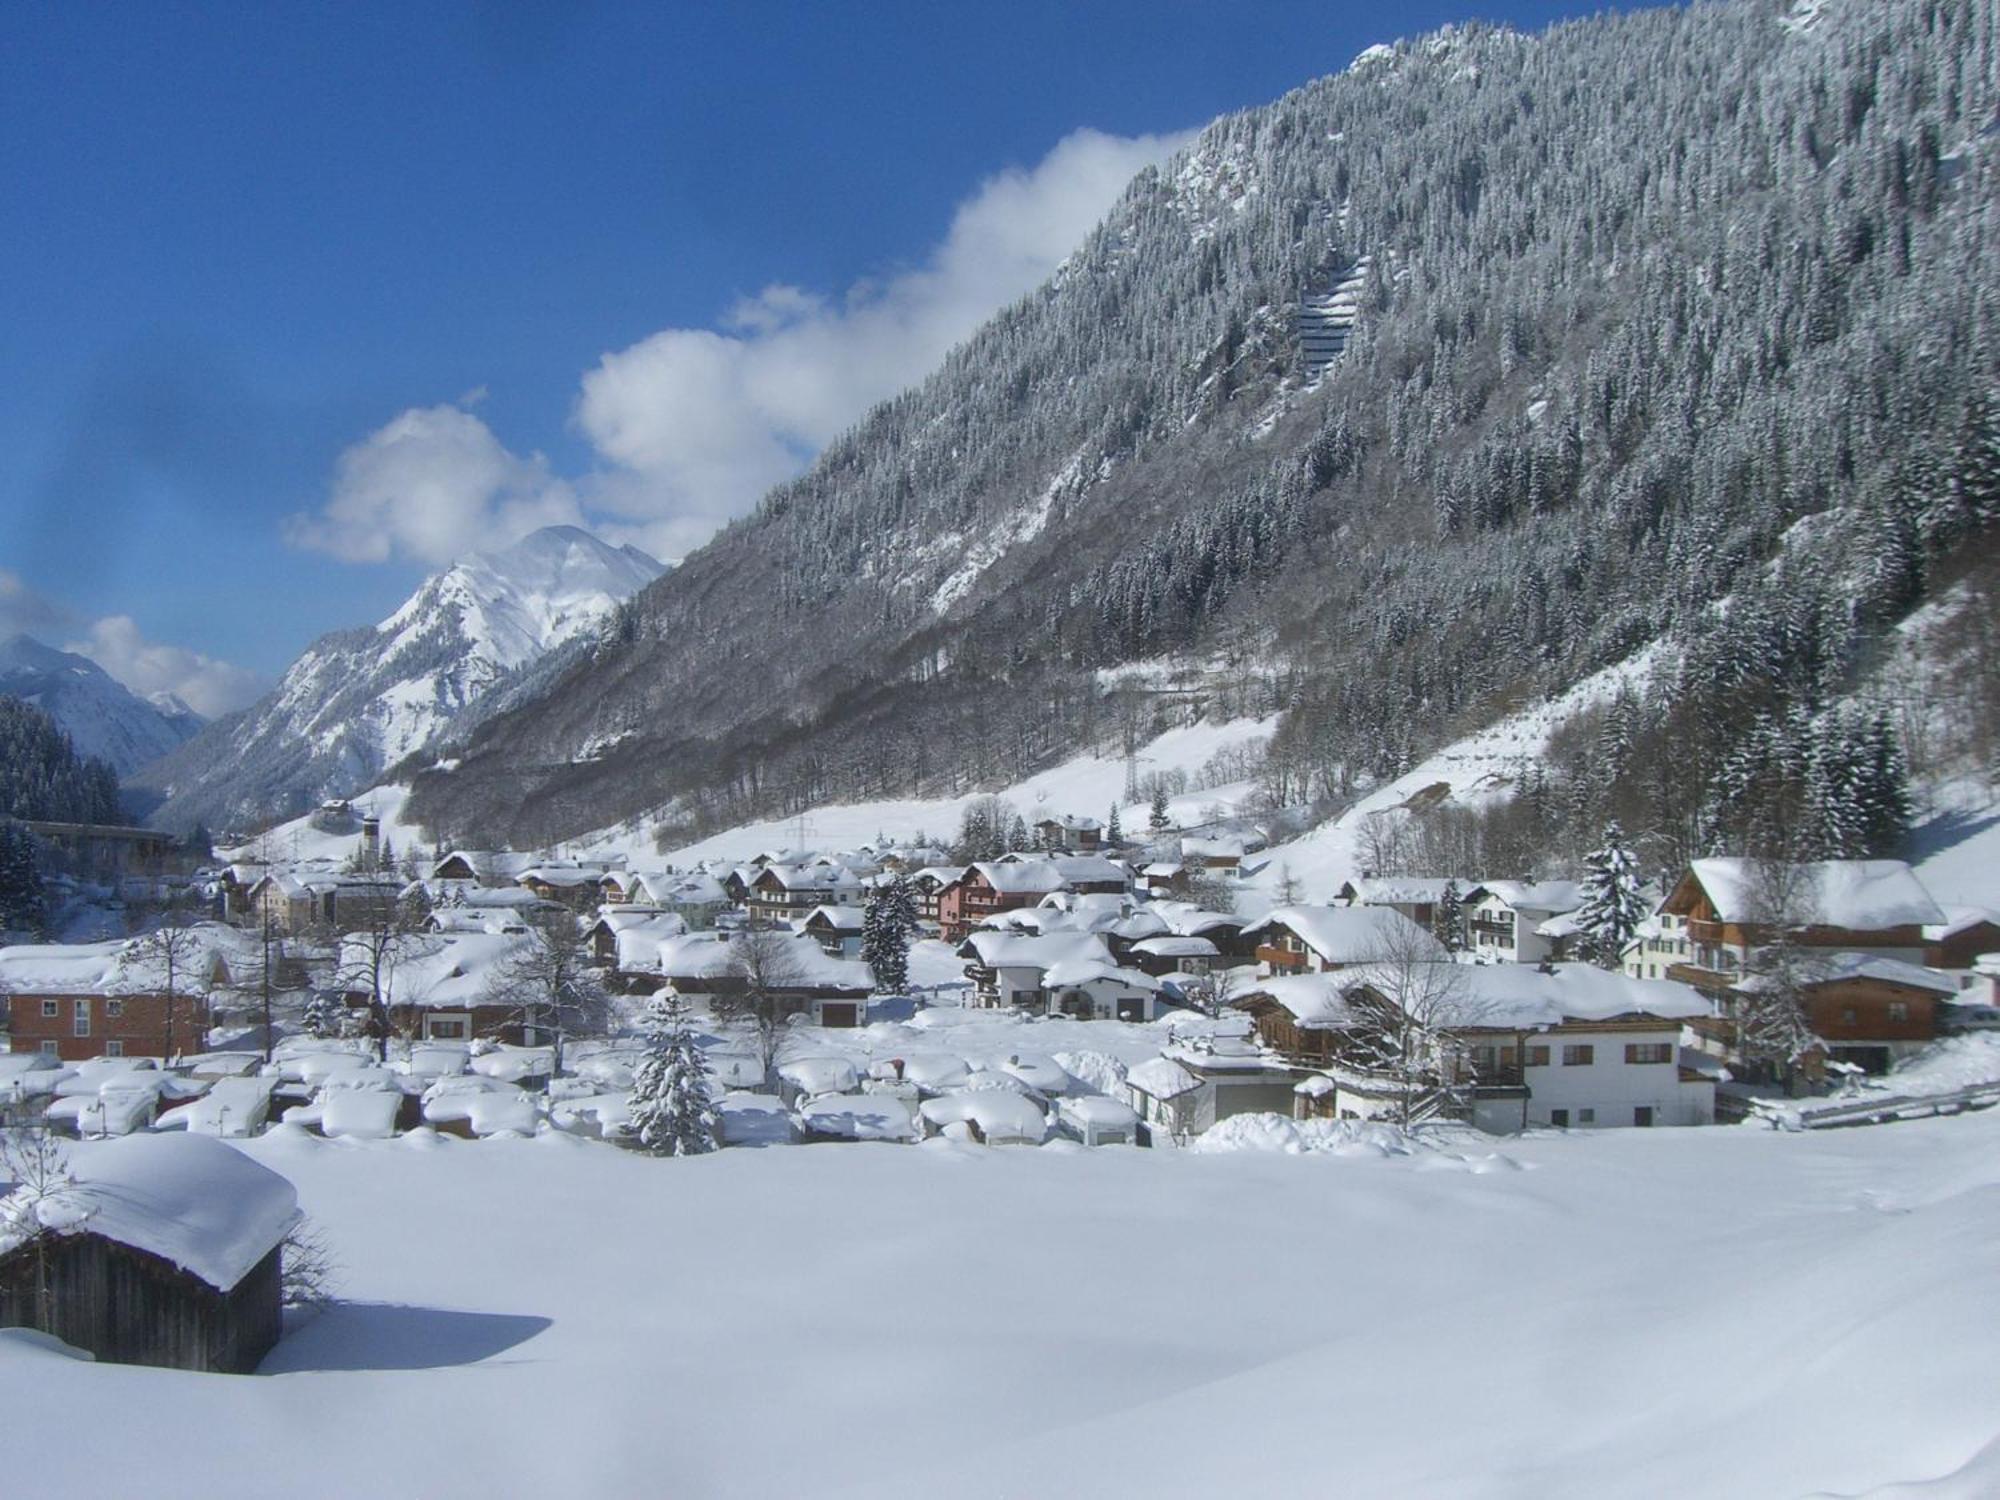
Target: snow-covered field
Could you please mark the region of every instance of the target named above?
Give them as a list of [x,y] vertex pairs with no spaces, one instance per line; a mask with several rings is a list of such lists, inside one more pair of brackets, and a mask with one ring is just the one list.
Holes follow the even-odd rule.
[[241,1148],[292,1178],[344,1264],[344,1302],[286,1339],[258,1377],[199,1376],[85,1363],[0,1335],[0,1379],[9,1415],[0,1468],[14,1494],[561,1496],[1228,1496],[1327,1491],[1374,1496],[1986,1496],[2000,1490],[1991,1332],[2000,1326],[2000,1111],[1977,1116],[1803,1136],[1748,1129],[1582,1133],[1385,1156],[825,1145],[659,1161],[564,1137],[340,1145],[283,1130]]

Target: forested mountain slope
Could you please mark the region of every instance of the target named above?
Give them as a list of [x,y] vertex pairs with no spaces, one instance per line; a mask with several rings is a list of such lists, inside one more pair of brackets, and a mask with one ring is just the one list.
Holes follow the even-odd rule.
[[169,752],[201,730],[203,720],[183,703],[167,695],[149,702],[124,686],[88,657],[52,648],[22,633],[0,643],[0,695],[18,698],[45,711],[70,738],[80,756],[101,759],[122,775]]
[[[1996,8],[1987,0],[1833,0],[1816,8],[1745,0],[1569,23],[1534,37],[1474,27],[1381,49],[1269,106],[1217,121],[1177,160],[1145,174],[1047,285],[995,318],[923,384],[876,410],[795,481],[640,595],[622,629],[472,736],[457,767],[418,778],[410,812],[446,835],[521,842],[561,836],[662,806],[692,829],[830,800],[961,788],[1017,775],[1134,728],[1131,698],[1103,696],[1101,668],[1166,657],[1203,665],[1208,708],[1286,714],[1273,750],[1273,792],[1304,800],[1407,765],[1427,744],[1667,635],[1697,658],[1652,711],[1699,700],[1713,709],[1703,755],[1723,756],[1772,705],[1813,710],[1837,694],[1878,633],[1957,566],[2000,512],[1995,346]],[[1358,309],[1343,354],[1309,379],[1298,319],[1345,282]]]

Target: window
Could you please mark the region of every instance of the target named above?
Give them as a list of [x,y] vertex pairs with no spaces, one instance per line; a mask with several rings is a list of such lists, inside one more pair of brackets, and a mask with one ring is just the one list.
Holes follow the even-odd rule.
[[1552,1126],[1559,1128],[1569,1128],[1569,1111],[1565,1109],[1552,1109],[1550,1113],[1550,1122]]
[[431,1039],[450,1040],[464,1039],[466,1030],[466,1022],[461,1019],[433,1019],[429,1022],[428,1035]]
[[1550,1048],[1545,1045],[1527,1047],[1527,1065],[1533,1067],[1546,1067],[1550,1065]]
[[54,1056],[58,1055],[59,1045],[55,1039],[44,1039],[39,1044],[39,1050],[43,1055]]
[[1846,1006],[1841,1009],[1841,1020],[1843,1024],[1854,1025],[1858,1020],[1858,1012],[1856,1007]]
[[87,999],[77,999],[74,1006],[73,1035],[80,1038],[91,1036],[89,1003]]
[[1588,1066],[1594,1062],[1594,1046],[1590,1044],[1568,1044],[1563,1047],[1563,1066]]
[[1909,1007],[1906,1001],[1889,1001],[1887,1007],[1888,1019],[1893,1022],[1906,1022],[1909,1018]]
[[1629,1065],[1649,1065],[1674,1062],[1672,1043],[1636,1043],[1625,1045],[1625,1062]]
[[121,999],[109,998],[106,1002],[106,1012],[107,1018],[117,1019],[123,1016],[123,1003]]
[[1654,1106],[1640,1106],[1634,1108],[1634,1118],[1633,1122],[1636,1127],[1651,1127],[1654,1123]]
[[1577,1122],[1581,1125],[1595,1124],[1595,1109],[1586,1107],[1577,1110]]
[[54,1019],[59,1016],[59,1002],[54,999],[44,999],[41,1003],[41,1013],[43,1018]]
[[124,1044],[122,1040],[113,1039],[107,1041],[105,1045],[105,1056],[110,1057],[122,1057],[124,1053]]

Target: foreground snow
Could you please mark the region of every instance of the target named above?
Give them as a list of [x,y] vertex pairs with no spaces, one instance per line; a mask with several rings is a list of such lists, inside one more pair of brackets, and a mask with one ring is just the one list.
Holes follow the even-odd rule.
[[[285,1129],[240,1148],[291,1178],[344,1265],[345,1302],[284,1341],[259,1379],[200,1376],[81,1364],[20,1337],[0,1337],[0,1383],[17,1429],[44,1436],[5,1455],[10,1491],[216,1497],[396,1489],[422,1495],[1210,1496],[1318,1490],[1385,1496],[1859,1496],[1958,1473],[1924,1496],[1992,1494],[2000,1475],[1989,1344],[2000,1310],[1990,1251],[2000,1233],[2000,1112],[1954,1119],[1804,1136],[1734,1129],[1602,1132],[1414,1151],[1287,1151],[1245,1130],[1237,1153],[827,1145],[659,1162],[567,1138],[331,1144]],[[199,1464],[171,1460],[191,1433],[228,1436]],[[80,1433],[77,1411],[117,1411],[117,1423]]]

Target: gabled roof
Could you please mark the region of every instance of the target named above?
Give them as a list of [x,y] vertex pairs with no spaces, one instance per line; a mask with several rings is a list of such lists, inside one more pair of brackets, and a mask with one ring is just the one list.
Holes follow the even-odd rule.
[[1466,900],[1481,887],[1476,882],[1456,881],[1450,877],[1360,877],[1347,882],[1341,890],[1357,905],[1407,905],[1436,904],[1442,900],[1447,887],[1456,883],[1461,900]]
[[1386,957],[1391,949],[1409,948],[1426,956],[1442,959],[1446,954],[1441,944],[1400,912],[1388,907],[1343,907],[1297,905],[1278,908],[1263,919],[1242,929],[1247,936],[1281,925],[1296,935],[1309,950],[1328,964],[1359,964]]
[[[29,1210],[44,1227],[58,1233],[91,1233],[161,1258],[220,1291],[230,1291],[280,1243],[298,1219],[297,1195],[290,1182],[224,1142],[202,1134],[135,1134],[102,1143],[73,1158],[72,1183],[37,1201]],[[11,1247],[0,1235],[0,1253]]]
[[1477,889],[1486,897],[1492,897],[1516,911],[1536,911],[1554,914],[1575,910],[1583,904],[1583,892],[1579,882],[1560,880],[1529,882],[1503,880],[1483,881]]
[[1984,924],[2000,927],[2000,913],[1988,908],[1963,905],[1945,905],[1941,909],[1945,919],[1942,923],[1925,924],[1922,934],[1926,942],[1942,942]]
[[1063,888],[1068,883],[1059,869],[1050,860],[1032,859],[1012,863],[994,862],[976,862],[968,873],[976,872],[998,893],[1006,895],[1043,895]]
[[976,930],[967,937],[959,952],[970,948],[981,964],[989,968],[1026,968],[1042,970],[1062,961],[1092,960],[1109,964],[1113,957],[1102,939],[1095,934],[1079,932],[1060,932],[1034,936],[991,930]]
[[[1906,862],[1892,860],[1838,860],[1796,866],[1802,915],[1807,924],[1861,932],[1944,924],[1947,918]],[[1720,921],[1731,923],[1758,922],[1760,874],[1757,861],[1730,857],[1694,860],[1682,882],[1695,881],[1706,894]]]
[[1156,1099],[1171,1099],[1202,1088],[1202,1082],[1179,1063],[1163,1056],[1138,1064],[1130,1069],[1126,1077],[1127,1086]]

